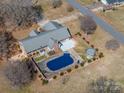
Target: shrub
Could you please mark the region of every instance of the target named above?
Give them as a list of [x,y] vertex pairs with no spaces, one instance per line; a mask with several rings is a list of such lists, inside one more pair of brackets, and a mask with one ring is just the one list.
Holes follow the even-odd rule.
[[84,37],[81,39],[86,40]]
[[91,44],[89,43],[91,42],[87,41],[86,40],[87,44]]
[[37,76],[40,78],[43,76],[41,75]]
[[72,70],[71,69],[67,69],[67,71],[69,74]]
[[55,54],[55,51],[50,51],[51,52],[47,52],[49,53],[47,54],[51,56]]
[[92,48],[94,48],[94,45],[91,45]]
[[82,33],[78,32],[74,35],[78,35],[81,36],[81,34]]
[[62,4],[62,0],[52,0],[52,6],[53,8],[57,8],[61,6]]
[[57,76],[54,76],[53,79],[57,79]]
[[35,70],[34,73],[38,73],[38,70]]
[[89,58],[88,63],[91,63],[93,61],[90,59]]
[[43,78],[42,84],[45,85],[49,83],[49,81],[44,79]]
[[98,48],[95,49],[98,53],[99,49]]
[[81,65],[80,66],[84,67],[82,66],[84,66],[84,62],[83,62],[79,64]]
[[94,57],[93,60],[94,61],[97,59]]
[[76,69],[80,66],[77,65],[75,65],[75,69]]
[[105,57],[103,56],[105,55],[101,52],[100,51],[99,58]]
[[63,76],[64,74],[64,72],[62,72],[61,71],[60,76]]

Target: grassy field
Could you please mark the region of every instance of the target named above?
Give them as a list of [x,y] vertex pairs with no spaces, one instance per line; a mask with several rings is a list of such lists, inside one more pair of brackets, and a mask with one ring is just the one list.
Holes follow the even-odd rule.
[[39,0],[39,4],[42,6],[44,13],[44,17],[49,20],[51,20],[55,19],[69,15],[73,14],[73,13],[77,11],[75,10],[71,12],[68,12],[67,9],[68,2],[67,4],[66,0],[62,0],[63,2],[62,6],[61,6],[57,8],[53,8],[51,4],[51,0]]
[[124,6],[122,7],[118,7],[118,10],[105,12],[100,12],[101,17],[102,17],[111,24],[118,29],[118,31],[122,32],[124,35]]
[[76,0],[82,4],[86,5],[91,4],[97,0]]

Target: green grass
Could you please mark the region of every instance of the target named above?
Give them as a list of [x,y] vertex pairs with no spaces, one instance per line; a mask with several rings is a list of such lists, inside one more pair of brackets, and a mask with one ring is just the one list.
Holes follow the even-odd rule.
[[81,57],[85,62],[88,61],[87,57],[85,57],[87,56],[82,53],[82,55],[80,55]]
[[80,0],[82,4],[90,4],[94,2],[96,0]]
[[34,58],[36,62],[38,62],[47,57],[44,55],[43,55],[35,58]]
[[119,80],[120,83],[124,85],[124,79],[120,79],[122,80]]

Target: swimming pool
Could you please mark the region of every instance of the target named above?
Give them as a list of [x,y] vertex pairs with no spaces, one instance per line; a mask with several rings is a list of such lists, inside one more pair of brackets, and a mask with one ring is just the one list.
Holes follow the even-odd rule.
[[74,61],[70,54],[68,53],[64,53],[63,55],[59,57],[49,61],[47,64],[47,66],[50,70],[55,71],[56,71],[63,68],[68,66],[72,64]]

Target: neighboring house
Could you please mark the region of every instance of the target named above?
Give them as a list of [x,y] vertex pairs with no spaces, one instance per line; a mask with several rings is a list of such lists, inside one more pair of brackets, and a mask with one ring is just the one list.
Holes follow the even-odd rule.
[[72,37],[71,36],[70,32],[68,28],[59,24],[56,22],[51,21],[47,23],[42,27],[43,31],[40,32],[32,30],[34,31],[30,32],[29,37],[20,41],[20,45],[22,49],[27,53],[25,54],[29,54],[37,50],[47,49],[50,50],[54,49],[55,45],[57,44],[59,47],[63,45],[61,42],[63,42],[71,39],[68,39]]
[[106,5],[115,4],[119,4],[124,3],[124,0],[101,0],[102,3]]

